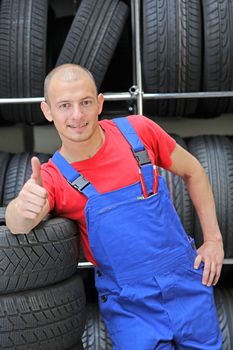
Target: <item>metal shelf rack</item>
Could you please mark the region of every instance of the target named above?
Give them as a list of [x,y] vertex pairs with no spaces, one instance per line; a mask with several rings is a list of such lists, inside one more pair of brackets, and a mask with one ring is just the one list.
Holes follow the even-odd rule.
[[[133,72],[133,85],[129,89],[129,91],[117,93],[104,93],[104,99],[107,101],[131,101],[135,106],[136,114],[143,114],[143,100],[160,99],[194,98],[205,98],[228,97],[233,97],[233,91],[198,92],[180,93],[143,93],[142,74],[141,49],[141,39],[140,26],[141,0],[131,0],[131,14],[132,32]],[[45,99],[42,97],[35,97],[31,98],[0,98],[0,104],[12,104],[35,103],[39,103]],[[90,262],[80,262],[77,266],[80,268],[94,267]],[[231,259],[224,259],[224,265],[233,265],[233,258]]]

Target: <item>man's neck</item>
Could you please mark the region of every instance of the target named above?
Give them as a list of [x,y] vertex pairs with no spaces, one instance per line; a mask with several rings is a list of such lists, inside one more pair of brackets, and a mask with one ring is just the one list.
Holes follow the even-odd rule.
[[93,140],[89,141],[85,141],[72,144],[71,143],[62,145],[60,152],[65,159],[70,163],[75,162],[83,161],[91,158],[96,154],[103,144],[105,139],[105,135],[103,130],[99,125],[99,137]]

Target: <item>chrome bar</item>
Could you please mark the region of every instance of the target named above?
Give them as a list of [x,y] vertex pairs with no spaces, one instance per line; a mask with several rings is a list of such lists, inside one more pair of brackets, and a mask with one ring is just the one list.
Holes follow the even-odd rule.
[[[165,99],[188,98],[200,98],[229,97],[233,97],[233,91],[227,91],[205,92],[200,92],[178,93],[142,93],[141,95],[139,90],[135,85],[135,93],[133,94],[129,92],[115,93],[103,93],[105,101],[115,101],[132,100],[135,95],[136,99],[140,94],[145,100],[161,99]],[[34,97],[30,98],[0,98],[0,104],[11,104],[32,103],[39,103],[45,99],[42,97]]]
[[194,98],[221,97],[233,97],[233,91],[218,91],[214,92],[198,92],[178,93],[145,93],[143,94],[143,98],[148,100],[149,99],[167,99],[186,98]]
[[[94,265],[92,263],[88,262],[79,262],[78,265],[78,269],[85,268],[94,268]],[[224,259],[224,261],[223,265],[233,265],[233,257],[232,259],[228,258],[230,259],[226,258],[228,259]]]
[[132,98],[132,93],[128,92],[124,92],[120,93],[106,93],[102,94],[104,95],[104,100],[107,101],[116,101],[127,100],[131,100]]
[[143,113],[143,100],[142,79],[142,72],[141,57],[140,32],[140,0],[135,0],[134,12],[135,22],[135,48],[136,68],[136,76],[137,96],[137,113],[142,115]]
[[0,104],[13,104],[30,103],[39,103],[45,99],[42,97],[33,97],[31,98],[0,98]]
[[[31,98],[0,98],[0,104],[10,104],[37,103],[44,101],[44,97],[33,97]],[[103,94],[106,101],[110,101],[112,100],[116,101],[131,100],[132,98],[132,94],[129,92],[123,92],[121,93],[107,93]]]
[[227,258],[225,260],[224,258],[224,263],[222,264],[227,265],[232,265],[233,263],[233,259]]
[[137,81],[136,74],[136,56],[135,54],[136,50],[135,45],[136,41],[135,24],[135,0],[131,0],[131,29],[132,33],[131,37],[132,47],[131,45],[132,51],[132,69],[133,85],[136,85]]
[[92,263],[88,262],[79,262],[78,265],[78,269],[83,268],[94,268],[94,265]]

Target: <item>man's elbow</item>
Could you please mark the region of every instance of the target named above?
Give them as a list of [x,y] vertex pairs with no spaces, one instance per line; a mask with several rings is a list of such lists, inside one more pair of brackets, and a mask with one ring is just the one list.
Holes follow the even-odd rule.
[[196,160],[195,165],[190,173],[185,173],[182,177],[186,184],[193,184],[191,183],[197,184],[203,181],[208,181],[208,176],[205,170],[198,160]]

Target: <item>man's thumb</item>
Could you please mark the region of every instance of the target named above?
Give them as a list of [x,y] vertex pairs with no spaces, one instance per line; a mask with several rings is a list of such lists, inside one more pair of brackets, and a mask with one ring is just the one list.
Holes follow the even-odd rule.
[[39,159],[36,157],[32,157],[31,162],[32,171],[31,178],[35,180],[35,181],[38,185],[42,186],[41,168],[41,164]]

